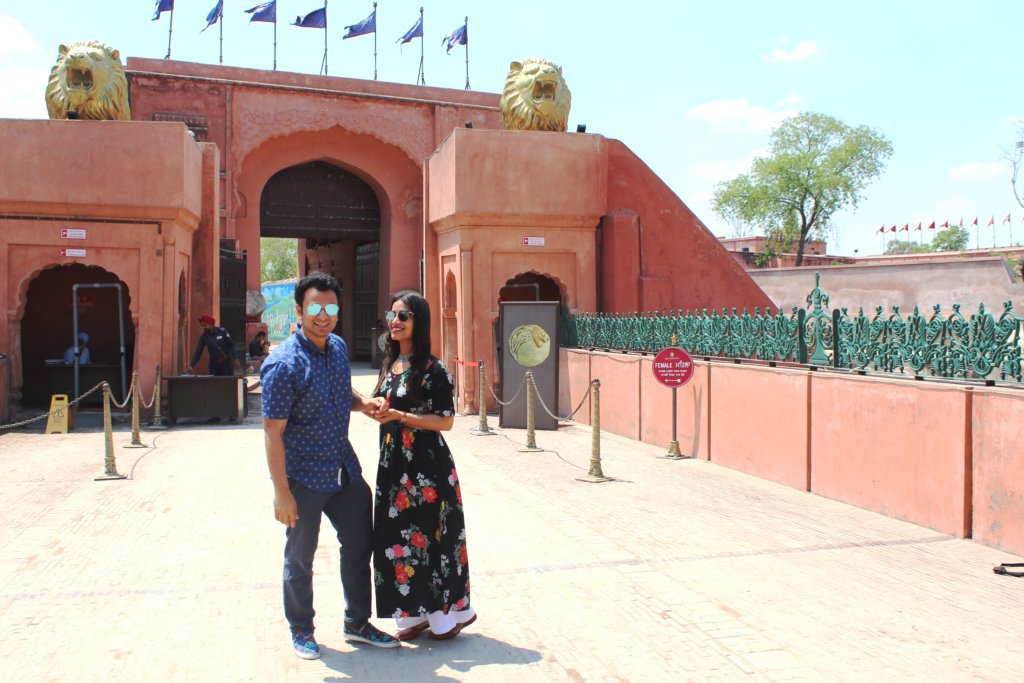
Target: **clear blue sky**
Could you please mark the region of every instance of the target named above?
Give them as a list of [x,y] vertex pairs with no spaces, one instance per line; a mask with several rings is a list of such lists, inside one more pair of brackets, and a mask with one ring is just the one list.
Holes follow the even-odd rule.
[[[470,81],[475,90],[500,92],[510,60],[542,55],[560,64],[574,97],[569,129],[586,122],[589,131],[622,140],[660,176],[717,236],[732,235],[734,230],[709,210],[714,184],[749,169],[750,159],[767,148],[769,130],[783,118],[801,111],[823,112],[852,125],[869,125],[890,138],[896,150],[882,176],[870,185],[858,210],[837,216],[838,235],[829,241],[831,254],[880,253],[879,226],[979,219],[982,227],[995,215],[997,244],[1007,245],[1010,233],[1002,218],[1013,212],[1013,240],[1024,242],[1024,210],[1015,204],[1000,147],[1010,148],[1024,110],[1022,86],[1024,3],[1017,0],[870,0],[854,3],[742,0],[730,2],[639,1],[620,3],[573,0],[525,5],[463,0],[380,0],[378,7],[379,79],[413,84],[421,52],[418,39],[400,49],[395,40],[415,23],[420,5],[425,7],[425,70],[428,86],[464,87],[464,47],[445,54],[441,39],[469,16]],[[0,0],[0,81],[4,88],[0,117],[46,117],[43,92],[59,43],[98,38],[120,50],[122,58],[165,56],[169,15],[152,22],[153,0],[15,2]],[[342,41],[343,26],[360,21],[372,11],[371,1],[329,1],[329,74],[372,79],[373,35]],[[322,32],[286,24],[323,4],[320,0],[278,0],[278,69],[316,74],[322,59]],[[272,25],[250,24],[244,11],[258,0],[225,0],[225,64],[270,69]],[[199,34],[216,0],[176,0],[172,58],[216,64],[218,56],[217,26]],[[992,245],[993,229],[981,227],[981,246]]]

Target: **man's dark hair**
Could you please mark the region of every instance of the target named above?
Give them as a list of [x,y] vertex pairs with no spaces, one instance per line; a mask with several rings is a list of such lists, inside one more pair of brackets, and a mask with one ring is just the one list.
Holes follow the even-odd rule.
[[342,297],[342,291],[341,286],[337,279],[329,275],[319,271],[314,271],[297,282],[294,294],[295,302],[300,306],[302,305],[306,291],[312,288],[322,292],[333,291],[336,295],[340,304]]
[[266,336],[266,332],[262,330],[261,330],[256,333],[255,337]]

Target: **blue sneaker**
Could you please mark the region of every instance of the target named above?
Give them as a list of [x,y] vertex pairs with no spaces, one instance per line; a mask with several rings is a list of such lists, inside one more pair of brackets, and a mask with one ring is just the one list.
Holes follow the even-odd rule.
[[297,657],[308,660],[314,660],[320,658],[321,652],[319,647],[315,640],[312,631],[302,631],[292,635],[293,647],[294,651]]
[[346,627],[344,631],[344,638],[346,641],[363,643],[383,648],[392,648],[400,646],[400,641],[396,638],[381,631],[368,622],[359,629],[350,630]]

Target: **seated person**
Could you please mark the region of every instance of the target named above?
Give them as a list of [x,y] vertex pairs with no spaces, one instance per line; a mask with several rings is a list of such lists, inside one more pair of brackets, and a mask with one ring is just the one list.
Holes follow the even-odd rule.
[[267,338],[266,332],[261,330],[255,336],[250,342],[248,346],[248,357],[254,360],[258,360],[266,357],[270,351],[270,344]]
[[89,335],[84,332],[79,332],[77,340],[77,344],[68,347],[64,353],[64,362],[69,365],[74,365],[76,354],[78,357],[79,366],[91,363],[90,352],[87,346],[89,339]]

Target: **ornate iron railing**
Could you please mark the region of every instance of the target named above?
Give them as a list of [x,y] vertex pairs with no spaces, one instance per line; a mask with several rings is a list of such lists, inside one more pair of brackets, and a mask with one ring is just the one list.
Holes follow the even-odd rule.
[[895,305],[887,316],[879,305],[869,317],[862,309],[852,318],[846,308],[829,310],[829,297],[820,286],[820,274],[815,274],[815,289],[807,296],[807,308],[793,308],[790,314],[755,308],[754,313],[719,310],[650,312],[646,313],[564,315],[561,324],[562,346],[654,353],[673,342],[697,356],[750,359],[936,377],[984,380],[993,379],[1022,381],[1021,317],[1014,313],[1012,301],[1005,301],[998,319],[982,305],[967,318],[956,303],[950,315],[943,314],[937,304],[927,318],[916,307],[906,318]]

